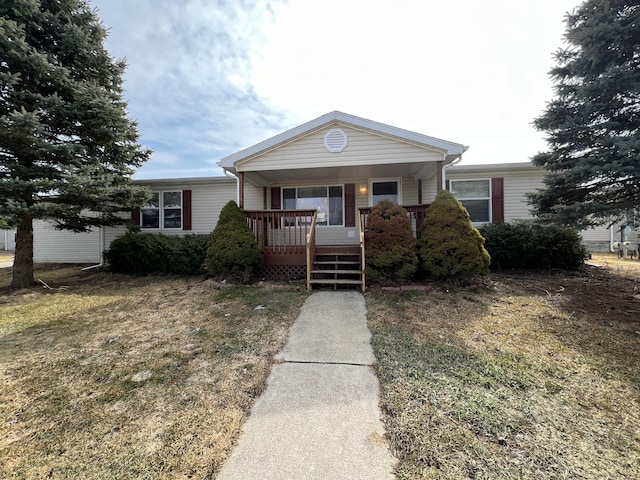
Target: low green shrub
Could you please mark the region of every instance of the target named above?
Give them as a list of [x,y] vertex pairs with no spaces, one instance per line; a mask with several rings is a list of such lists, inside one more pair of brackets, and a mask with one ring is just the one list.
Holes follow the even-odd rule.
[[205,262],[209,241],[209,235],[205,234],[192,234],[181,237],[172,237],[178,241],[171,253],[170,266],[170,272],[176,274],[200,274],[205,273]]
[[249,281],[263,261],[262,253],[247,223],[246,216],[234,201],[230,201],[222,209],[216,226],[211,235],[206,260],[206,267],[210,275],[227,278],[233,280],[245,282]]
[[104,255],[110,270],[115,273],[136,274],[163,273],[192,275],[205,273],[203,267],[207,249],[208,235],[187,235],[183,237],[154,234],[128,233],[123,236],[114,240]]
[[563,228],[534,221],[519,221],[507,223],[490,224],[483,226],[480,230],[486,241],[485,245],[491,256],[491,269],[525,269],[548,268],[575,269],[581,266],[588,257],[588,253],[576,231],[572,229]]
[[489,254],[484,246],[484,240],[479,231],[472,225],[468,212],[458,200],[449,192],[442,190],[438,194],[427,210],[425,217],[418,234],[418,252],[421,262],[421,266],[426,273],[438,278],[448,278],[481,275],[489,274],[490,259]]
[[366,246],[365,255],[366,274],[370,279],[379,280],[407,279],[412,277],[417,269],[418,258],[415,252],[415,238],[413,234],[409,218],[405,209],[387,200],[383,200],[372,208],[367,220],[365,235],[365,242]]

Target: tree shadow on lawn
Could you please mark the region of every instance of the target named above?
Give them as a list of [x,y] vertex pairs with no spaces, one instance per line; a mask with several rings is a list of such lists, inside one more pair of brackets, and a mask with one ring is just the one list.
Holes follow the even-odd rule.
[[620,376],[633,382],[636,388],[640,387],[640,285],[638,277],[617,274],[611,271],[588,267],[581,271],[523,272],[493,276],[494,280],[506,279],[523,293],[536,295],[549,306],[548,311],[539,313],[538,328],[545,333],[551,335],[568,348],[576,350],[585,358],[591,359],[596,367],[608,375]]

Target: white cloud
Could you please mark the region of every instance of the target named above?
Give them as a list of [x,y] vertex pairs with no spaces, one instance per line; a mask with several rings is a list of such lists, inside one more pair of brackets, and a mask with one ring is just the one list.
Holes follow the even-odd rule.
[[[180,157],[189,162],[205,162],[218,153],[221,157],[252,142],[262,141],[265,132],[276,133],[280,118],[258,98],[249,82],[251,68],[249,50],[261,35],[259,28],[264,18],[270,15],[269,5],[261,0],[246,2],[212,2],[204,0],[190,0],[185,2],[140,0],[133,2],[122,0],[94,0],[104,24],[111,27],[107,46],[116,58],[126,57],[129,65],[125,75],[125,88],[131,114],[139,123],[143,141],[156,151],[149,163],[160,163],[167,158]],[[142,169],[152,169],[149,164]]]
[[547,72],[553,65],[552,54],[560,45],[563,14],[578,4],[580,0],[536,0],[479,2],[472,0],[450,2],[358,0],[243,0],[234,2],[199,0],[93,0],[106,27],[111,27],[107,46],[115,57],[128,59],[125,87],[132,117],[139,121],[143,141],[156,151],[142,174],[185,171],[208,171],[219,158],[330,111],[340,110],[377,121],[470,145],[464,162],[524,161],[545,146],[540,133],[534,131],[531,123],[553,96]]

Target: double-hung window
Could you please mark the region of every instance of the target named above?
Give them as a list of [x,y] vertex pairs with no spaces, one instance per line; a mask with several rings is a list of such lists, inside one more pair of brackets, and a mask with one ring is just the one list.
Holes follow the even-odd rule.
[[322,186],[283,188],[282,193],[283,200],[282,204],[284,209],[309,209],[317,211],[317,225],[328,226],[342,226],[344,223],[344,216],[343,187],[341,186]]
[[491,221],[491,183],[489,179],[480,179],[476,180],[450,180],[450,191],[463,205],[467,210],[473,223],[487,223]]
[[140,224],[143,229],[181,229],[183,217],[182,200],[182,191],[166,191],[164,192],[153,192],[148,202],[141,209]]

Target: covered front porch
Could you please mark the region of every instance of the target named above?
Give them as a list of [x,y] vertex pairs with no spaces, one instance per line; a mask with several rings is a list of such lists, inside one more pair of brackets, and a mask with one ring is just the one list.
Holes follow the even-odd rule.
[[[261,274],[265,278],[285,280],[296,279],[304,279],[309,290],[315,285],[328,285],[336,288],[340,285],[357,286],[364,291],[365,286],[364,261],[366,249],[364,233],[371,207],[359,208],[353,239],[350,243],[335,245],[318,242],[318,214],[317,210],[249,210],[245,211],[249,227],[253,233],[263,253],[264,262]],[[425,215],[428,205],[405,205],[415,234],[419,230]]]

